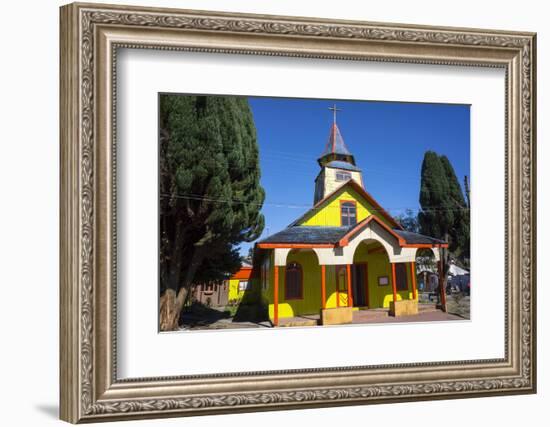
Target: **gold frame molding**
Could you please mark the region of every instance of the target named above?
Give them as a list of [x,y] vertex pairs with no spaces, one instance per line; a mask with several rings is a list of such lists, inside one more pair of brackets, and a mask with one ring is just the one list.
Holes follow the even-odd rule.
[[[61,7],[60,122],[61,153],[60,250],[60,417],[72,423],[137,418],[144,418],[392,402],[536,392],[536,303],[535,69],[536,35],[532,33],[316,19],[92,4],[72,4]],[[506,140],[505,285],[505,357],[501,359],[260,372],[119,380],[116,375],[116,189],[115,182],[116,76],[115,69],[117,48],[184,50],[233,54],[270,55],[350,60],[500,67],[506,70]]]

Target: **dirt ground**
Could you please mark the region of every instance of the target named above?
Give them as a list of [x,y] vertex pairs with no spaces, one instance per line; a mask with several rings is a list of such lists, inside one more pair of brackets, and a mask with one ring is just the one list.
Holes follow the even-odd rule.
[[[440,321],[466,320],[470,319],[470,296],[452,294],[447,296],[447,313],[435,307],[435,299],[432,303],[426,295],[419,300],[424,302],[419,303],[419,311],[418,315],[391,317],[387,309],[370,309],[353,311],[353,324],[367,324]],[[269,328],[273,326],[270,321],[237,321],[222,309],[207,309],[193,315],[185,316],[180,330],[243,329],[241,328]],[[280,326],[298,326],[302,327],[309,326],[318,326],[319,315],[313,314],[284,319],[280,319]]]
[[459,316],[465,319],[470,319],[470,297],[462,294],[458,293],[456,294],[452,294],[447,296],[447,309],[448,313],[451,313]]

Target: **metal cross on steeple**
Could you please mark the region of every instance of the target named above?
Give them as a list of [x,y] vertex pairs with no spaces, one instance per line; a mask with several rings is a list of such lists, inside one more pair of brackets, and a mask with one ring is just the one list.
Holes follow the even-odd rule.
[[333,111],[333,123],[336,124],[336,115],[338,111],[342,111],[342,110],[337,108],[335,104],[334,103],[333,107],[329,107],[328,109],[332,111]]

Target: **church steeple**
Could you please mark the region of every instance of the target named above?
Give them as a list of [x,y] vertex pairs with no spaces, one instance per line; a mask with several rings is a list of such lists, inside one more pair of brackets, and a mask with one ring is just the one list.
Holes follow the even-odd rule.
[[315,181],[316,185],[314,199],[315,204],[346,181],[352,179],[363,186],[361,170],[356,165],[354,157],[346,146],[336,122],[336,112],[342,110],[334,106],[329,108],[333,113],[333,122],[325,148],[318,160],[321,170]]
[[336,122],[334,122],[330,130],[329,137],[325,149],[318,160],[320,166],[323,167],[330,161],[341,161],[349,163],[355,167],[355,161],[354,157],[346,146]]

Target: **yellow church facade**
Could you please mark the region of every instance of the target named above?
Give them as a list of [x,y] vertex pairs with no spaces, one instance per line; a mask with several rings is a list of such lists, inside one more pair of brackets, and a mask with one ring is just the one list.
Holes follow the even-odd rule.
[[314,206],[283,230],[261,240],[255,245],[260,254],[259,281],[262,298],[269,308],[269,319],[277,327],[282,319],[308,315],[320,315],[321,319],[340,318],[340,312],[349,314],[352,310],[379,308],[388,308],[393,315],[414,314],[418,309],[418,294],[416,289],[415,258],[418,249],[431,248],[439,261],[439,248],[447,246],[445,242],[434,238],[406,231],[376,201],[365,189],[361,170],[356,166],[354,157],[346,147],[337,125],[334,120],[325,149],[318,161],[321,169],[315,181]]

